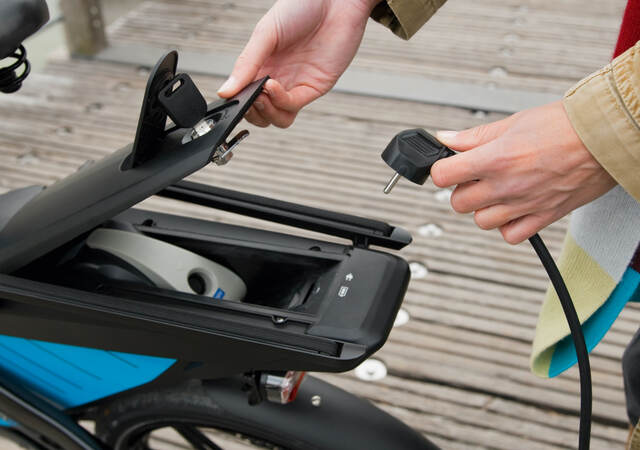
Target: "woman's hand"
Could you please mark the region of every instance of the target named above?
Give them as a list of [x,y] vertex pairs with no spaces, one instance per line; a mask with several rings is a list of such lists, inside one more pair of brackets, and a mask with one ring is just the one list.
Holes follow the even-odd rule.
[[369,14],[379,0],[279,0],[258,23],[250,39],[236,62],[231,75],[218,92],[221,97],[230,98],[251,82],[266,75],[272,78],[264,85],[264,91],[256,100],[245,117],[254,124],[263,127],[273,124],[282,128],[290,126],[301,108],[330,90],[352,60],[360,44]]
[[459,132],[443,131],[436,134],[439,140],[460,154],[438,161],[433,167],[431,173],[434,183],[441,188],[457,185],[451,197],[451,204],[455,211],[462,213],[475,212],[474,220],[481,229],[499,228],[506,242],[513,244],[519,243],[579,207],[601,196],[617,184],[584,146],[572,127],[562,104],[558,101],[544,106],[520,112],[500,121]]

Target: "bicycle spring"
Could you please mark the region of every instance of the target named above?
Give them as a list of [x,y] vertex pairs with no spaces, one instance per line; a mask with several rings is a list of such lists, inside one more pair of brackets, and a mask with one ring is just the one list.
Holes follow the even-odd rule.
[[[15,59],[15,62],[8,66],[0,68],[0,92],[7,93],[12,93],[18,90],[21,86],[23,81],[30,73],[31,66],[26,56],[26,50],[23,45],[20,45],[14,52],[6,57]],[[23,67],[21,75],[17,75],[17,72],[22,67]]]

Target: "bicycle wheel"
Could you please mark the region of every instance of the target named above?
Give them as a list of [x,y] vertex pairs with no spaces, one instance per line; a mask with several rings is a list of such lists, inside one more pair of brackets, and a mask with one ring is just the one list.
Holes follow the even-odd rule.
[[[248,404],[246,395],[241,389],[244,383],[240,377],[236,377],[138,394],[133,393],[103,404],[90,415],[96,422],[96,434],[109,448],[137,450],[187,448],[202,450],[245,450],[259,448],[303,450],[351,450],[355,449],[382,450],[438,450],[436,446],[421,434],[369,402],[312,376],[307,376],[299,389],[297,398],[293,403],[281,405],[265,401],[252,407]],[[182,447],[166,442],[177,436],[182,440]]]
[[275,430],[270,428],[257,417],[247,416],[239,417],[232,414],[218,403],[206,385],[200,386],[185,386],[146,393],[136,394],[116,400],[101,408],[96,419],[96,436],[110,448],[117,450],[156,450],[174,448],[179,449],[214,450],[225,449],[244,450],[260,448],[277,449],[311,449],[315,447],[308,442],[304,442],[301,437],[282,429]]

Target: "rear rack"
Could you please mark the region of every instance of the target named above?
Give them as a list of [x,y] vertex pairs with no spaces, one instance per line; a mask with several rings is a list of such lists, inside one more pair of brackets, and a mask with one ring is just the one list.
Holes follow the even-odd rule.
[[325,210],[222,188],[186,181],[181,181],[160,191],[157,195],[230,212],[339,237],[350,239],[356,247],[367,248],[370,244],[397,250],[403,248],[412,241],[411,233],[400,227],[395,227],[383,222]]

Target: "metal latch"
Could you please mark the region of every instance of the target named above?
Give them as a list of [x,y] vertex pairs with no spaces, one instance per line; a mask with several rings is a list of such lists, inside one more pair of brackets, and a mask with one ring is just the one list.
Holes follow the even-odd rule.
[[237,134],[229,141],[218,146],[211,157],[211,161],[218,165],[223,165],[227,163],[233,156],[232,152],[236,146],[250,134],[248,130],[242,130]]

